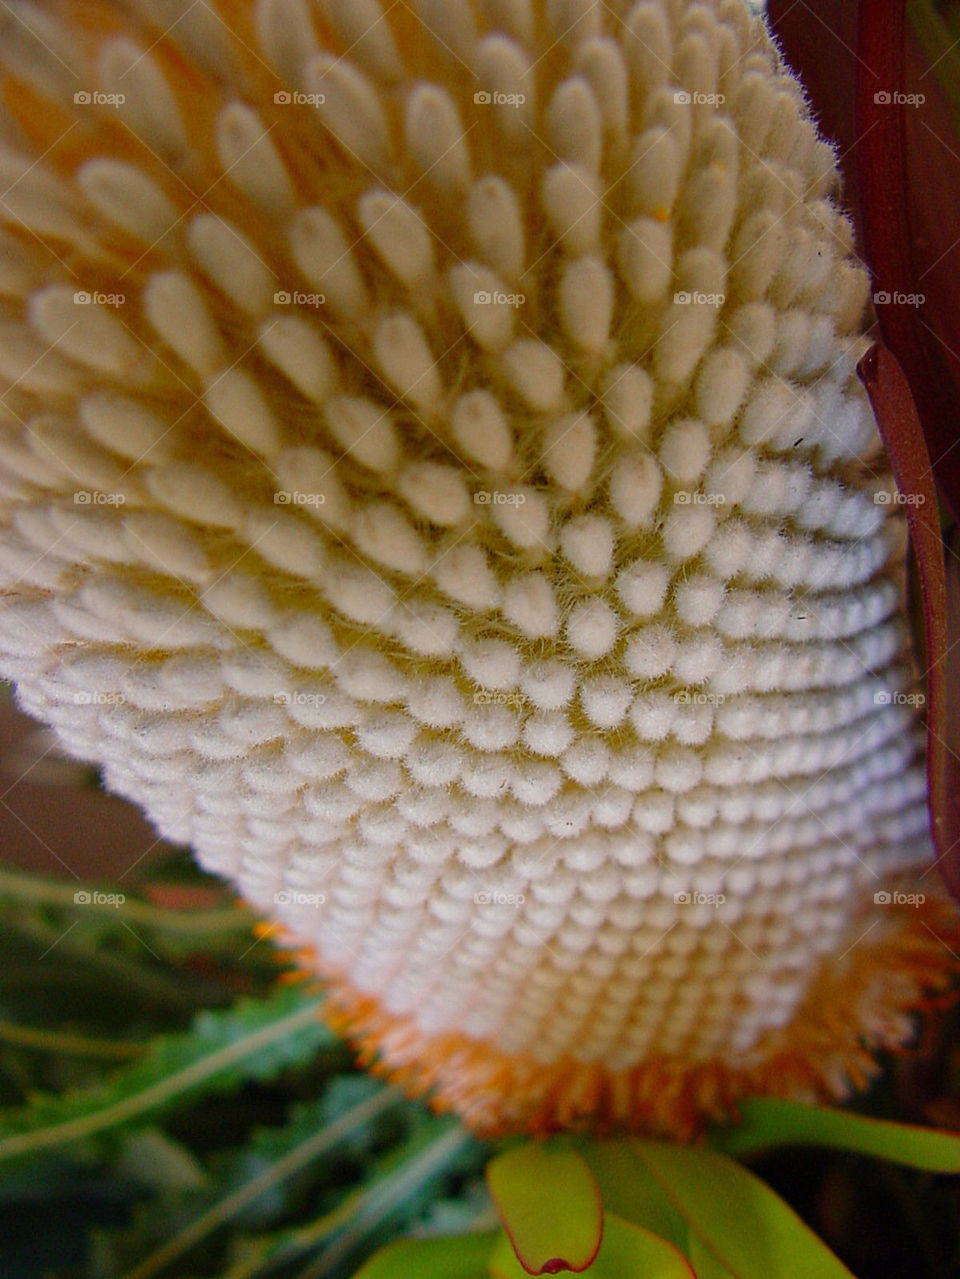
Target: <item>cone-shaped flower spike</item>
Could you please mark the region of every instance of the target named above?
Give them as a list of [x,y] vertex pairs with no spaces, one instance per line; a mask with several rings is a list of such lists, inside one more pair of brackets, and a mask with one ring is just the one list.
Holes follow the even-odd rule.
[[914,1010],[950,962],[930,863],[917,683],[903,606],[904,520],[856,370],[868,284],[839,204],[833,152],[816,134],[797,84],[742,1],[426,0],[389,7],[374,0],[64,3],[0,9],[3,105],[0,129],[0,671],[71,752],[102,765],[106,780],[298,939],[346,1028],[396,1079],[434,1094],[482,1132],[605,1123],[683,1134],[748,1092],[837,1096],[871,1071],[873,1051],[905,1042]]

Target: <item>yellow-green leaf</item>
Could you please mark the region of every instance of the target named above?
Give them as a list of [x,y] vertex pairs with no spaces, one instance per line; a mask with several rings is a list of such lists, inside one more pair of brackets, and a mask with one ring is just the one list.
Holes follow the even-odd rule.
[[597,1141],[582,1139],[577,1147],[588,1161],[599,1183],[608,1219],[612,1213],[643,1227],[671,1243],[687,1257],[698,1279],[734,1279],[729,1270],[709,1252],[641,1161],[628,1139]]
[[584,1158],[573,1150],[531,1143],[513,1148],[493,1160],[487,1167],[487,1181],[499,1214],[523,1268],[529,1275],[554,1274],[565,1270],[580,1272],[590,1266],[597,1254],[603,1232],[603,1207],[598,1184]]
[[690,1232],[687,1253],[689,1259],[698,1279],[738,1279],[734,1274],[712,1253],[696,1234]]
[[820,1145],[874,1156],[922,1170],[944,1173],[960,1173],[960,1135],[887,1120],[876,1119],[833,1108],[813,1106],[775,1098],[756,1098],[740,1103],[741,1123],[716,1131],[711,1143],[732,1156],[745,1157],[779,1145]]
[[796,1279],[800,1275],[826,1279],[852,1279],[850,1271],[801,1220],[786,1203],[752,1173],[724,1155],[709,1151],[635,1139],[632,1144],[639,1158],[686,1221],[691,1235],[735,1279]]
[[[670,1243],[647,1230],[608,1212],[606,1216],[601,1247],[588,1271],[589,1279],[696,1279],[693,1269],[681,1252]],[[508,1238],[504,1233],[495,1246],[490,1263],[491,1279],[526,1279],[526,1273],[519,1263]]]
[[576,1146],[590,1166],[599,1184],[606,1214],[613,1213],[648,1230],[672,1243],[682,1251],[686,1251],[688,1237],[687,1224],[639,1159],[628,1139],[603,1140],[579,1139]]
[[488,1273],[487,1267],[495,1237],[489,1234],[473,1234],[462,1236],[415,1240],[402,1240],[389,1245],[378,1252],[357,1272],[355,1279],[430,1279],[487,1279]]

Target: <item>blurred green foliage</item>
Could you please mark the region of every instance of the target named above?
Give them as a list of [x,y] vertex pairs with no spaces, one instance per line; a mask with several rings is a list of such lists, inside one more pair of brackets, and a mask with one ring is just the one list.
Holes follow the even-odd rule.
[[253,933],[254,918],[184,857],[160,872],[167,883],[217,889],[221,905],[172,911],[129,896],[119,905],[110,902],[123,885],[98,890],[0,871],[0,1103],[0,1269],[4,1279],[30,1279],[51,1273],[67,1279],[147,1279],[151,1276],[298,1277],[351,1275],[369,1252],[406,1230],[458,1232],[491,1212],[481,1176],[486,1151],[450,1119],[440,1118],[354,1068],[349,1050],[320,1019],[322,992],[310,985],[288,983],[272,942]]

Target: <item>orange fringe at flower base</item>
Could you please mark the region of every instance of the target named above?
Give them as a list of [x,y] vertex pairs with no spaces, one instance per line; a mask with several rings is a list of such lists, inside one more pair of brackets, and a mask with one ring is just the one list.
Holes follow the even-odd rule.
[[[499,1053],[495,1046],[458,1033],[424,1035],[412,1017],[386,1013],[379,1002],[330,971],[323,975],[324,1020],[357,1048],[359,1063],[403,1089],[413,1098],[427,1098],[435,1112],[455,1112],[479,1137],[492,1138],[513,1134],[544,1136],[563,1130],[588,1130],[597,1134],[631,1131],[689,1141],[709,1124],[735,1118],[739,1101],[754,1096],[774,1096],[815,1103],[847,1100],[852,1090],[864,1090],[878,1075],[877,1052],[904,1056],[914,1051],[915,1014],[936,1012],[957,1001],[960,960],[951,949],[960,944],[960,928],[953,905],[946,899],[902,909],[891,923],[881,951],[877,946],[854,947],[834,971],[824,973],[787,1029],[766,1034],[744,1065],[713,1059],[695,1062],[678,1057],[649,1059],[626,1071],[611,1071],[602,1064],[564,1060],[544,1065],[529,1055]],[[284,976],[291,981],[307,981],[318,966],[313,950],[292,950],[279,953],[300,966]],[[265,924],[256,931],[267,936],[274,926]]]

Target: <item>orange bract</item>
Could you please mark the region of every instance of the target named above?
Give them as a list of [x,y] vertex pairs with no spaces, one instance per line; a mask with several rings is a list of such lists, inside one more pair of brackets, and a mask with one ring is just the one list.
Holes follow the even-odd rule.
[[564,1129],[586,1129],[604,1134],[626,1129],[689,1141],[701,1133],[706,1124],[734,1118],[738,1101],[751,1096],[783,1096],[812,1103],[844,1100],[853,1089],[862,1089],[877,1075],[875,1052],[895,1046],[907,1033],[904,1016],[924,1005],[925,996],[948,985],[952,973],[944,961],[944,946],[958,941],[956,918],[950,905],[921,915],[926,934],[918,936],[916,919],[902,917],[889,938],[821,976],[788,1028],[770,1033],[754,1052],[752,1064],[739,1065],[716,1059],[694,1063],[682,1058],[651,1058],[626,1071],[610,1071],[602,1063],[584,1064],[571,1059],[546,1065],[530,1055],[509,1055],[459,1034],[423,1035],[412,1018],[386,1015],[377,1002],[333,976],[328,981],[327,1022],[357,1045],[363,1062],[417,1096],[429,1095],[436,1109],[456,1111],[470,1128],[485,1138],[523,1132],[544,1136]]

